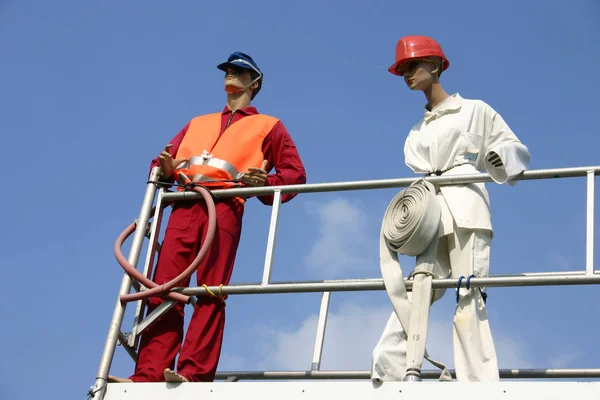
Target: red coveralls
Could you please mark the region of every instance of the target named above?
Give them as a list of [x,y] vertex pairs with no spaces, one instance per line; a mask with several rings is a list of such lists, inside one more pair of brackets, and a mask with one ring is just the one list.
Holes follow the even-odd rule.
[[[202,295],[196,306],[182,347],[184,316],[184,306],[179,303],[152,325],[141,337],[139,353],[134,374],[129,378],[136,382],[157,382],[165,380],[163,373],[166,368],[174,369],[176,354],[181,350],[176,371],[191,382],[208,381],[214,380],[222,345],[225,316],[225,306],[217,299]],[[202,238],[206,236],[208,217],[205,202],[175,202],[166,230],[153,280],[160,285],[174,278],[189,266],[198,253]],[[216,202],[217,229],[212,247],[197,269],[197,284],[212,286],[229,284],[241,233],[243,208],[238,202],[228,198]],[[274,167],[277,174],[267,176],[266,186],[301,184],[306,183],[306,173],[295,145],[283,123],[278,122],[264,140],[262,150],[268,163],[266,171]],[[226,127],[246,116],[259,113],[255,107],[246,107],[233,112],[227,106],[222,113],[221,135]],[[172,139],[171,154],[176,155],[189,124]],[[152,297],[149,302],[148,313],[163,302],[162,298]],[[263,204],[272,205],[273,196],[258,196]],[[282,203],[291,200],[296,194],[283,194]],[[158,157],[151,162],[151,168],[159,165]],[[180,285],[189,285],[189,280]]]

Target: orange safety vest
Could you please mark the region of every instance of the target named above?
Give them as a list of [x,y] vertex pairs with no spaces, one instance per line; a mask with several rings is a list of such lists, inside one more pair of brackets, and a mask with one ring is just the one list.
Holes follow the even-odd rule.
[[260,167],[264,159],[262,147],[265,138],[279,120],[271,116],[260,114],[245,116],[228,127],[220,135],[222,113],[214,113],[195,117],[191,122],[176,154],[176,159],[184,158],[188,161],[182,164],[175,170],[175,178],[180,185],[196,182],[212,189],[242,186],[239,180],[249,167]]

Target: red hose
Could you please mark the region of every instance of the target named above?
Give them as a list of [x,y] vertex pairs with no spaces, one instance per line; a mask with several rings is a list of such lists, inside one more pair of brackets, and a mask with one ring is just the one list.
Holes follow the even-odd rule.
[[[135,301],[153,296],[159,296],[177,286],[178,283],[190,277],[198,267],[203,258],[205,257],[211,246],[213,241],[216,229],[216,214],[214,202],[210,193],[206,188],[200,187],[195,187],[194,190],[202,195],[207,206],[208,214],[208,227],[206,237],[196,257],[190,265],[179,275],[175,278],[161,285],[158,285],[146,277],[130,264],[123,255],[121,249],[122,245],[129,235],[135,231],[136,227],[135,221],[120,234],[115,243],[114,250],[115,255],[119,263],[129,275],[145,286],[150,289],[120,296],[120,301],[123,303]],[[189,297],[178,293],[168,293],[166,296],[173,300],[182,302],[189,303]]]

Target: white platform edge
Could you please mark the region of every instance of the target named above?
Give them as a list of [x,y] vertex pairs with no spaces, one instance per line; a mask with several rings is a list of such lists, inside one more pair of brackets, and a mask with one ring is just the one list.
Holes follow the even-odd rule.
[[204,399],[233,400],[260,399],[311,400],[324,399],[331,400],[342,399],[346,400],[393,399],[417,399],[422,400],[435,398],[448,400],[469,398],[491,400],[523,399],[530,400],[600,400],[600,382],[531,382],[463,383],[457,382],[385,383],[378,387],[368,381],[318,381],[314,382],[229,382],[168,384],[163,383],[108,384],[105,400],[175,400]]

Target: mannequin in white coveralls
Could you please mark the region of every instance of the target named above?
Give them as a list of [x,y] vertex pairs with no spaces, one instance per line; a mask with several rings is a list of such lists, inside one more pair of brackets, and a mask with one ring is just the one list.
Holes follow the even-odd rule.
[[[498,185],[509,181],[527,169],[530,157],[527,147],[523,145],[498,113],[483,101],[464,99],[458,94],[448,95],[440,83],[440,77],[450,64],[436,40],[423,36],[406,36],[399,40],[396,50],[396,62],[388,69],[393,75],[402,76],[409,89],[423,91],[427,100],[423,117],[411,130],[405,142],[405,164],[418,174],[431,175],[456,175],[488,172]],[[437,195],[442,211],[442,229],[434,272],[439,277],[484,277],[488,276],[492,231],[489,196],[483,182],[456,186],[441,186]],[[455,369],[458,381],[499,381],[499,375],[497,359],[485,305],[485,292],[475,288],[461,288],[454,316],[453,337]],[[406,339],[397,315],[393,311],[374,351],[371,375],[373,381],[401,381],[406,373]],[[437,289],[434,301],[443,296],[444,290]]]

